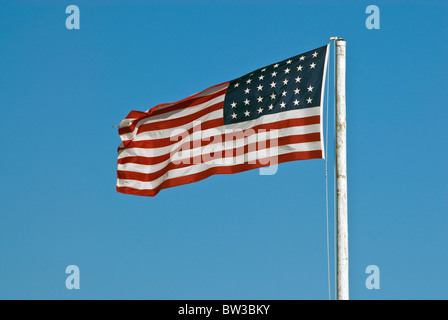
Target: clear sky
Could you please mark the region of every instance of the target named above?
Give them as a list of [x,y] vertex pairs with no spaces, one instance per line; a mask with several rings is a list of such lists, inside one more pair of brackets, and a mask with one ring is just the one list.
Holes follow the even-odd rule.
[[[32,1],[0,1],[0,120],[3,136],[0,164],[0,299],[328,299],[324,161],[312,160],[281,164],[276,175],[260,176],[258,170],[232,175],[213,176],[201,182],[164,190],[153,199],[116,193],[116,148],[121,143],[115,126],[133,109],[144,111],[157,104],[176,101],[208,87],[232,79],[269,64],[324,45],[335,35],[347,40],[347,104],[350,290],[351,299],[448,299],[448,208],[447,93],[448,1],[338,1],[199,1]],[[331,115],[329,147],[331,298],[334,299],[333,228],[333,119]],[[81,272],[80,290],[66,290],[66,266],[77,265]],[[65,8],[72,3],[80,8],[80,30],[67,30]],[[368,30],[365,25],[367,6],[373,4],[380,8],[380,30]],[[369,264],[380,268],[380,290],[368,290],[365,284]],[[333,112],[333,90],[330,90],[330,116]]]

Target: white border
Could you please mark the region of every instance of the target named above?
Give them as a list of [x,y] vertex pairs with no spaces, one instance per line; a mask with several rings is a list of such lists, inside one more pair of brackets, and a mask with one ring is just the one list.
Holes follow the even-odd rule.
[[[323,76],[321,94],[321,105],[320,112],[321,122],[320,120],[321,128],[321,142],[323,159],[326,160],[326,156],[324,146],[325,145],[324,141],[323,122],[324,124],[323,112],[324,104],[325,106],[324,99],[325,92],[326,76],[327,66],[329,53],[330,47],[331,42],[327,44],[327,47],[325,60]],[[328,121],[328,119],[325,120]]]

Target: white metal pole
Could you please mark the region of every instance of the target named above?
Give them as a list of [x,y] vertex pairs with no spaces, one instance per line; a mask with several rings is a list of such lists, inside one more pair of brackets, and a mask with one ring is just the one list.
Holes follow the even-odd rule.
[[349,300],[349,278],[348,241],[347,197],[347,180],[346,157],[346,96],[345,92],[346,72],[346,42],[340,39],[336,41],[336,165],[337,187],[337,292],[338,300]]

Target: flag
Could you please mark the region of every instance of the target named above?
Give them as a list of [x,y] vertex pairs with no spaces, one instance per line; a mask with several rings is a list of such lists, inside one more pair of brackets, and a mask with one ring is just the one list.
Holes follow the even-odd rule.
[[322,110],[326,68],[328,56],[328,44],[319,48],[261,68],[236,79],[213,86],[178,102],[157,105],[145,112],[133,111],[120,123],[119,132],[122,142],[118,149],[117,182],[117,192],[145,196],[154,196],[162,189],[195,182],[216,174],[231,174],[290,161],[324,158],[323,149]]

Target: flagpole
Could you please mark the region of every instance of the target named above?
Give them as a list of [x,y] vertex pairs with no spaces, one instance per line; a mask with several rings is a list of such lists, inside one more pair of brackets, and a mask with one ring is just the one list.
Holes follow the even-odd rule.
[[336,107],[336,166],[337,188],[337,296],[338,300],[349,300],[349,274],[348,270],[349,266],[348,253],[348,230],[347,207],[347,179],[346,156],[346,97],[345,93],[346,71],[346,42],[342,39],[337,39],[336,42]]

